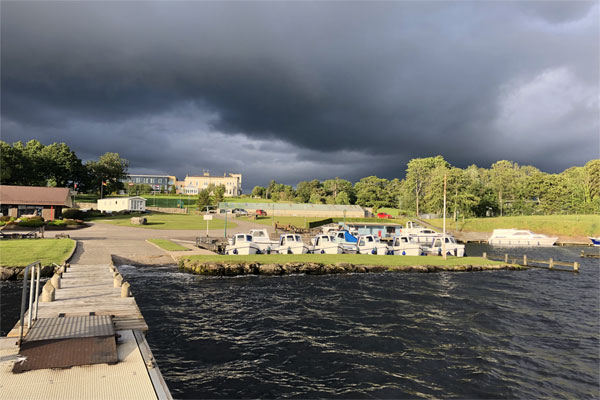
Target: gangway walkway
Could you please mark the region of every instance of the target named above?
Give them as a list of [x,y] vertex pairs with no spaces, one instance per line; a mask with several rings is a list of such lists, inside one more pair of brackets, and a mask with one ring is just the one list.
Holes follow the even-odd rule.
[[143,334],[148,328],[133,297],[121,297],[121,288],[114,285],[114,277],[110,265],[73,265],[63,273],[59,289],[55,289],[55,301],[38,303],[37,319],[29,330],[27,324],[28,318],[24,318],[24,336],[20,348],[18,343],[20,323],[16,325],[6,337],[0,339],[0,399],[63,399],[68,398],[89,399],[171,399],[170,394]]

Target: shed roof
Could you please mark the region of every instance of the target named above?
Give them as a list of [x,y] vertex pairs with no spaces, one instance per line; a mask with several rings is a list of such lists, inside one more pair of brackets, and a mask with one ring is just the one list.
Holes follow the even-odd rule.
[[47,205],[72,207],[72,202],[69,188],[44,187],[30,186],[22,186],[0,185],[0,204],[21,205]]
[[145,202],[148,200],[140,196],[132,196],[130,197],[110,197],[96,200],[99,202],[110,200],[121,200],[138,199],[142,200]]

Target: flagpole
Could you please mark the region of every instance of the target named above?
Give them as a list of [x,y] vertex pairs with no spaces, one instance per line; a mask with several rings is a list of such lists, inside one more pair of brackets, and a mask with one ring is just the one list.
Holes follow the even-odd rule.
[[101,200],[103,197],[103,191],[104,181],[102,181],[101,184]]
[[446,250],[446,197],[447,177],[445,173],[444,178],[444,187],[443,206],[444,210],[443,211],[443,232],[442,251],[442,255],[444,260],[447,259]]

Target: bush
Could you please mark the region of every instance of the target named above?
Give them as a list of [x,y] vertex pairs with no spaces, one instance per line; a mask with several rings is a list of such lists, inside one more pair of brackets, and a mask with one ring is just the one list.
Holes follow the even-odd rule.
[[2,222],[14,221],[15,218],[14,217],[6,216],[1,216],[0,219],[1,223]]
[[47,226],[55,226],[62,227],[67,225],[67,222],[62,220],[54,220],[47,222]]
[[29,218],[25,217],[21,218],[19,222],[18,221],[18,226],[25,227],[39,227],[43,225],[44,225],[44,221],[42,217],[36,216],[35,217],[31,217]]
[[80,209],[70,208],[71,209],[66,209],[62,211],[62,218],[67,219],[80,219],[84,217],[87,213],[82,212]]
[[65,221],[64,219],[65,224],[70,226],[82,224],[84,222],[80,220],[70,219],[66,219]]

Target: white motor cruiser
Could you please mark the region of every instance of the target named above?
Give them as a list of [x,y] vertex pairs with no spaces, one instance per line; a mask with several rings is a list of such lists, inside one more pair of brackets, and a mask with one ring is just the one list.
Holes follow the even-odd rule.
[[408,236],[398,236],[394,238],[392,244],[390,247],[390,252],[394,255],[400,255],[419,256],[425,254],[425,249],[420,245],[414,242],[412,238]]
[[442,234],[428,228],[426,228],[413,221],[407,221],[406,227],[401,229],[401,233],[412,238],[415,243],[419,243],[430,244],[434,238],[442,237]]
[[231,238],[229,240],[229,245],[225,249],[225,255],[246,255],[259,254],[261,253],[260,249],[258,245],[252,241],[252,237],[250,235],[241,233],[242,234],[236,234]]
[[282,234],[278,243],[277,252],[280,254],[306,254],[309,252],[309,248],[304,244],[300,235],[294,234]]
[[314,254],[342,254],[344,251],[341,243],[337,243],[334,236],[322,234],[311,239],[312,246],[311,247],[310,252]]
[[275,240],[271,240],[267,229],[251,229],[249,233],[252,238],[252,241],[257,244],[262,254],[270,254],[273,250],[277,248],[279,244],[279,242]]
[[[458,244],[453,236],[449,235],[445,235],[445,247],[446,255],[461,257],[465,256],[465,244]],[[431,246],[426,247],[426,252],[430,255],[443,255],[443,237],[433,239]]]
[[358,240],[356,236],[352,235],[348,230],[340,230],[338,231],[330,232],[330,235],[334,237],[334,240],[342,246],[344,253],[353,254],[357,253],[358,250],[357,247]]
[[491,245],[509,247],[509,246],[524,247],[552,247],[558,238],[559,237],[549,237],[545,235],[534,233],[528,230],[506,229],[495,229],[487,242]]
[[388,255],[389,249],[386,244],[380,242],[376,236],[372,235],[364,235],[358,237],[358,254]]

